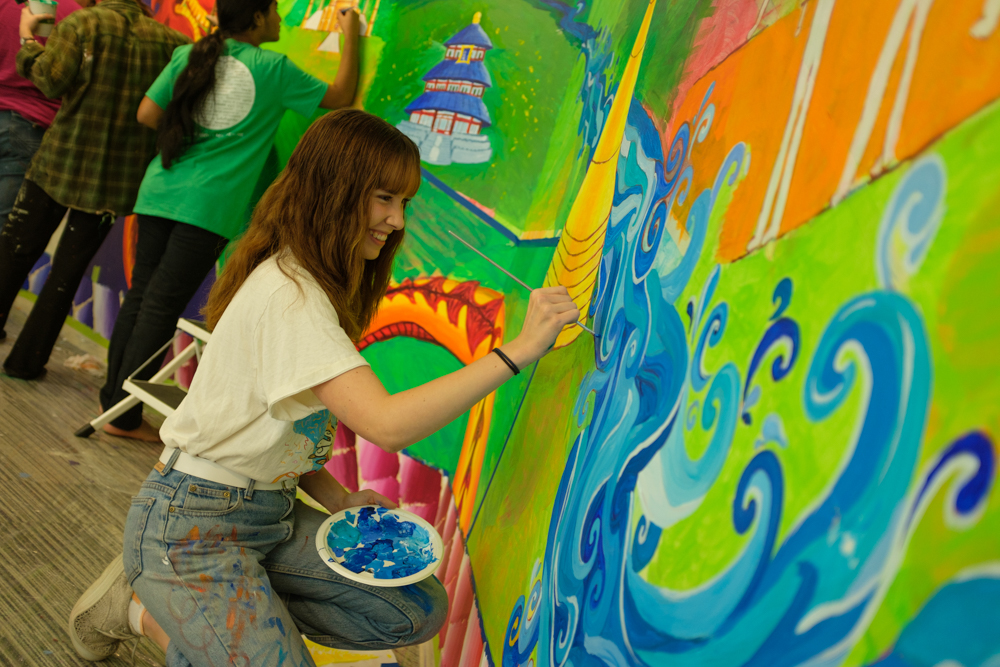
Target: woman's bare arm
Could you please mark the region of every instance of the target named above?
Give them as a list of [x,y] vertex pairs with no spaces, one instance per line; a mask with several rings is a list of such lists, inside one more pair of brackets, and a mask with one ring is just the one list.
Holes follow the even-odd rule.
[[356,94],[359,65],[359,18],[356,10],[350,10],[338,16],[338,22],[342,29],[344,40],[340,61],[334,82],[328,88],[320,104],[321,109],[335,109],[347,107],[351,105]]
[[141,101],[138,109],[137,116],[138,122],[152,129],[157,129],[164,112],[165,111],[148,97],[144,96]]
[[364,505],[379,505],[391,509],[397,508],[396,504],[384,496],[370,489],[353,493],[349,493],[325,468],[321,468],[315,472],[301,476],[299,480],[299,485],[303,491],[333,514],[343,509]]
[[[393,395],[389,394],[370,368],[363,367],[352,370],[313,388],[314,392],[327,408],[356,433],[389,452],[397,452],[442,428],[468,410],[511,377],[511,371],[496,354],[489,354],[463,368],[414,388]],[[522,370],[547,352],[564,326],[578,320],[579,312],[563,286],[533,290],[521,335],[499,348]]]

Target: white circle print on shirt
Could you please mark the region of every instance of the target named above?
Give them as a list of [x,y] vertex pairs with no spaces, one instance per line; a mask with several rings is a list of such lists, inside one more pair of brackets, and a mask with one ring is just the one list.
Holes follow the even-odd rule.
[[216,80],[213,89],[206,97],[201,107],[195,115],[195,121],[204,128],[211,130],[223,130],[234,126],[246,118],[252,108],[255,98],[255,83],[249,68],[234,56],[219,56],[216,66]]

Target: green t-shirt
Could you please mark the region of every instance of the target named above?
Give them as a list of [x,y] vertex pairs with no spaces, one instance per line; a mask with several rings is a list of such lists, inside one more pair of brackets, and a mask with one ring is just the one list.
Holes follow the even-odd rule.
[[[241,232],[247,219],[247,209],[285,110],[290,109],[308,117],[317,109],[327,89],[326,83],[302,71],[284,55],[265,50],[227,38],[225,50],[216,69],[216,85],[195,117],[197,125],[194,143],[166,170],[159,155],[149,165],[139,190],[134,212],[185,222],[231,239]],[[191,44],[174,49],[171,61],[145,94],[164,110],[172,99],[174,82],[187,65]]]

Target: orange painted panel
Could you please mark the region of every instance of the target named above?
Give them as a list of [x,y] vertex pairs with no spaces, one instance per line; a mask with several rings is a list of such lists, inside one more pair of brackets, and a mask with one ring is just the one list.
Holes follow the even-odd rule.
[[[870,3],[862,12],[858,2],[838,2],[832,15],[826,43],[794,171],[788,203],[781,227],[782,234],[807,221],[828,205],[841,176],[858,122],[861,116],[870,79],[899,3],[893,2]],[[881,152],[882,142],[900,75],[904,58],[896,58],[883,103],[862,163],[862,171],[870,167]],[[737,244],[743,239],[743,253],[753,229],[739,236],[726,234],[727,241],[733,237]],[[792,87],[799,68],[790,67],[789,75]],[[779,140],[784,128],[782,124],[775,128]],[[903,54],[908,43],[907,38],[900,49]]]
[[[733,144],[743,141],[751,148],[752,164],[746,179],[734,195],[719,242],[718,258],[728,262],[745,255],[758,223],[792,110],[796,87],[819,2],[813,2],[779,21],[746,44],[693,86],[669,126],[676,127],[697,114],[705,94],[714,83],[710,101],[716,105],[715,121],[707,139],[692,150],[695,173],[692,194],[710,186],[715,170]],[[983,12],[982,0],[932,1],[920,39],[902,117],[900,135],[886,165],[881,165],[890,117],[904,74],[904,65],[917,22],[912,14],[891,65],[869,140],[854,174],[855,187],[918,152],[940,135],[1000,96],[1000,29],[981,39],[970,32]],[[879,61],[902,1],[837,0],[832,10],[797,154],[788,167],[793,170],[780,228],[781,235],[800,226],[831,204],[844,171]],[[674,215],[683,222],[687,212],[681,207]]]
[[[720,165],[732,146],[741,141],[751,146],[751,168],[737,192],[741,195],[751,192],[757,209],[747,213],[751,206],[746,196],[731,203],[727,221],[742,220],[752,233],[757,219],[794,94],[796,71],[803,55],[806,39],[796,33],[799,21],[797,12],[773,25],[733,54],[718,67],[695,84],[679,108],[678,117],[670,125],[676,128],[684,121],[694,122],[707,92],[712,88],[709,102],[715,105],[715,118],[707,137],[691,149],[691,160],[695,165],[694,176],[685,205],[676,207],[674,214],[683,224],[689,208],[699,192],[712,185],[716,166]],[[807,20],[811,20],[813,2],[806,6]]]

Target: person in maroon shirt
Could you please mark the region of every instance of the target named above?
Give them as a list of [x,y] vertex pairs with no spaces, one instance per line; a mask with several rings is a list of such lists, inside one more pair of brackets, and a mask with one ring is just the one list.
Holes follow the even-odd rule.
[[[60,100],[47,98],[28,80],[19,76],[16,71],[16,55],[20,47],[19,26],[22,6],[13,0],[0,0],[0,229],[10,212],[28,166],[41,141],[43,134],[52,122],[59,108]],[[92,6],[95,0],[59,0],[56,12],[57,22],[84,6]]]

